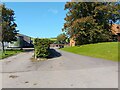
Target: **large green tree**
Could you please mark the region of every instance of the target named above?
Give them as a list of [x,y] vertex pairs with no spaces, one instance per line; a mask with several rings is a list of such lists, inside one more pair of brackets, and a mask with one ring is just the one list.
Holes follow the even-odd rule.
[[66,21],[64,25],[63,31],[67,32],[68,35],[70,35],[70,37],[75,37],[76,43],[79,44],[96,43],[96,42],[111,41],[112,39],[112,34],[110,28],[111,30],[111,24],[117,20],[120,19],[119,8],[120,10],[120,5],[119,3],[107,2],[67,2],[65,5],[65,10],[68,10],[68,13],[66,14],[65,21]]
[[1,5],[2,10],[0,11],[2,12],[1,15],[1,20],[2,20],[1,24],[2,26],[1,30],[2,34],[1,32],[2,36],[1,34],[2,38],[1,36],[0,40],[2,43],[2,47],[4,52],[4,42],[10,42],[16,40],[16,37],[18,30],[16,30],[17,24],[15,22],[15,15],[14,17],[15,14],[13,10],[11,9],[6,8],[5,5]]

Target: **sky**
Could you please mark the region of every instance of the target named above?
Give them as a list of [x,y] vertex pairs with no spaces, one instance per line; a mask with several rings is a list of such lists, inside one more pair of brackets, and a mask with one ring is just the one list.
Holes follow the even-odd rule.
[[[13,11],[14,9],[16,22],[18,27],[17,28],[19,31],[19,33],[36,38],[51,38],[56,37],[60,34],[62,33],[62,28],[64,24],[64,19],[66,15],[67,11],[64,10],[64,8],[65,2],[15,2],[17,3],[13,2],[5,2],[6,7],[12,9]],[[120,21],[115,22],[118,24],[120,24]]]
[[15,19],[18,27],[17,28],[19,31],[19,33],[36,38],[38,37],[39,38],[52,38],[57,36],[62,33],[62,28],[64,24],[64,19],[66,15],[67,11],[64,10],[64,8],[65,2],[33,2],[35,3],[31,2],[6,2],[5,4],[7,8],[9,8],[13,10],[14,10],[15,14]]

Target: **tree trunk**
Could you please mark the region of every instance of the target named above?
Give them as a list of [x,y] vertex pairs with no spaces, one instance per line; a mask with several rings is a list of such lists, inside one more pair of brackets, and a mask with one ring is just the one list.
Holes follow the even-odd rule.
[[4,42],[2,40],[2,50],[3,54],[5,50],[4,47]]

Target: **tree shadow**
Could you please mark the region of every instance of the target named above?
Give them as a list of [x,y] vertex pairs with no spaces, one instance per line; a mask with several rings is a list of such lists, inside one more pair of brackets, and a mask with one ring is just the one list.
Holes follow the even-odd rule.
[[50,54],[47,58],[49,59],[56,58],[62,56],[61,53],[57,52],[55,49],[51,49],[49,50]]

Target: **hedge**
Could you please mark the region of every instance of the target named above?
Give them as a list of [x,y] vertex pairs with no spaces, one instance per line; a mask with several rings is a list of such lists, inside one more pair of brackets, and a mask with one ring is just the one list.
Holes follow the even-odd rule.
[[36,38],[34,41],[34,45],[35,53],[34,52],[35,58],[44,58],[48,57],[50,53],[49,54],[50,44],[50,40],[48,39],[40,39]]

